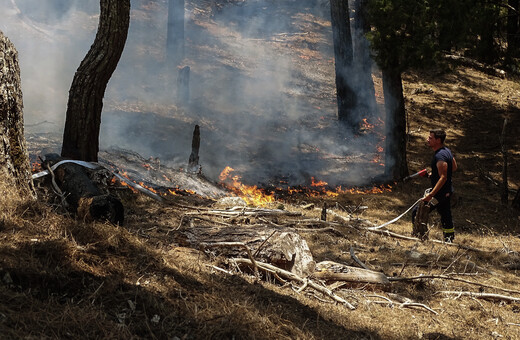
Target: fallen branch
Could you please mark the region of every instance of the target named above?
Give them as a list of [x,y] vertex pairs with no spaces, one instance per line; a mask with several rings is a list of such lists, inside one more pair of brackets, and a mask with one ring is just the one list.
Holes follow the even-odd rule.
[[463,282],[469,284],[478,286],[488,288],[504,291],[504,292],[520,294],[520,291],[500,287],[471,281],[463,279],[452,277],[444,275],[419,275],[421,276],[409,277],[405,278],[393,277],[388,277],[388,281],[410,281],[424,279],[440,279],[456,281]]
[[204,242],[199,244],[199,245],[202,249],[218,247],[242,247],[246,249],[249,258],[254,268],[255,274],[256,277],[259,278],[259,273],[257,263],[254,259],[250,249],[249,248],[245,243],[239,242],[226,242],[208,243],[204,243]]
[[[353,310],[356,308],[348,302],[342,298],[335,294],[327,288],[319,285],[313,281],[304,279],[297,275],[293,273],[289,272],[277,267],[266,263],[260,262],[256,262],[256,265],[261,269],[269,272],[273,272],[285,279],[299,282],[301,284],[306,284],[312,288],[328,296],[335,301],[346,305],[349,309]],[[248,265],[252,265],[252,261],[247,259],[237,258],[233,261],[240,263]]]
[[369,299],[368,303],[380,304],[389,305],[391,306],[395,305],[401,308],[405,307],[410,308],[415,307],[419,307],[424,309],[436,315],[439,313],[435,311],[431,308],[423,304],[419,303],[407,302],[409,303],[395,303],[392,301],[370,301]]
[[189,212],[185,215],[211,215],[228,217],[233,216],[301,216],[301,213],[285,211],[283,210],[275,210],[259,209],[257,210],[250,210],[248,211],[244,210],[240,211],[220,210],[212,210],[201,212]]
[[507,301],[516,303],[520,303],[520,298],[517,298],[509,296],[497,294],[489,293],[470,292],[466,291],[440,291],[435,293],[438,294],[454,295],[463,296],[469,296],[474,298],[478,298],[493,301]]
[[350,250],[350,254],[352,259],[363,268],[368,270],[372,270],[366,266],[355,254],[353,247],[351,245]]

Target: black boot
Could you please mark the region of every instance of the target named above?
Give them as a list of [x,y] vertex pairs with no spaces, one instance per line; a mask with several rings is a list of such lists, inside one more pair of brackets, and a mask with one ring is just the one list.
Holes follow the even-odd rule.
[[444,241],[447,243],[452,243],[454,240],[454,233],[443,233]]

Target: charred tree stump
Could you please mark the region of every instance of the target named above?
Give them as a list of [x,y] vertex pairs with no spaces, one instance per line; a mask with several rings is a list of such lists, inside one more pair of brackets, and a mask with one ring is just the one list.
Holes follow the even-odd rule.
[[17,51],[9,39],[0,31],[0,177],[9,185],[13,185],[17,188],[24,194],[34,195],[34,189],[31,175],[31,171],[24,134],[23,109],[22,95]]
[[189,159],[188,166],[188,170],[191,171],[197,171],[199,166],[199,159],[200,137],[200,130],[199,125],[195,125],[192,141],[192,150]]
[[179,104],[183,105],[184,104],[188,104],[190,100],[189,82],[190,78],[190,69],[189,65],[179,69],[177,81],[177,99],[179,103]]
[[107,220],[113,223],[121,225],[124,221],[124,208],[120,200],[116,197],[112,195],[104,193],[90,178],[85,168],[79,165],[72,163],[67,163],[59,166],[54,173],[57,185],[66,196],[66,200],[71,210],[76,213],[79,218],[87,221],[98,220]]
[[418,204],[417,214],[416,214],[413,226],[412,235],[419,238],[419,239],[424,240],[428,239],[428,226],[429,214],[430,210],[428,204],[421,200]]

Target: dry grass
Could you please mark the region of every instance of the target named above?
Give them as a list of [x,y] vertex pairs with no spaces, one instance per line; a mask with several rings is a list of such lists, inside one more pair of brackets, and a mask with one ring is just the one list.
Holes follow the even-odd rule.
[[[0,339],[61,339],[66,338],[123,339],[459,339],[520,339],[520,305],[465,296],[446,296],[436,293],[444,290],[494,293],[520,297],[516,294],[453,280],[433,279],[393,282],[388,292],[368,286],[346,286],[336,292],[357,307],[353,312],[307,289],[300,293],[272,279],[257,282],[247,273],[228,275],[211,269],[208,265],[227,267],[225,260],[181,245],[176,229],[185,210],[176,206],[164,205],[129,192],[122,195],[126,211],[124,228],[101,222],[89,223],[78,221],[43,201],[29,201],[17,195],[0,182]],[[501,205],[499,188],[487,178],[501,181],[501,155],[498,141],[503,119],[507,116],[511,121],[508,143],[510,151],[510,186],[516,190],[520,186],[519,82],[494,78],[471,69],[452,66],[450,70],[439,70],[404,75],[409,125],[408,161],[411,172],[428,166],[431,151],[422,142],[429,128],[440,125],[449,131],[448,145],[455,151],[460,167],[454,178],[460,200],[454,211],[456,242],[482,250],[470,251],[436,243],[401,240],[359,231],[343,223],[336,231],[342,234],[325,232],[302,232],[316,261],[330,260],[356,266],[349,253],[351,247],[367,266],[388,276],[410,277],[422,275],[474,274],[455,277],[490,286],[519,290],[520,219],[517,212]],[[423,179],[396,184],[392,191],[381,194],[342,195],[334,199],[299,197],[281,203],[289,210],[302,212],[306,218],[319,217],[319,210],[301,210],[302,201],[335,206],[367,205],[369,209],[351,214],[379,225],[400,214],[417,199],[428,185]],[[374,303],[391,292],[428,306],[437,312]],[[411,235],[409,215],[388,227],[398,234]],[[432,215],[431,239],[440,239],[441,233],[437,215]],[[201,200],[184,196],[182,204],[201,205]],[[309,55],[308,50],[300,49],[294,53]],[[195,226],[203,227],[207,222],[196,221]],[[279,217],[275,223],[282,224],[286,221]],[[264,222],[251,218],[251,224]]]

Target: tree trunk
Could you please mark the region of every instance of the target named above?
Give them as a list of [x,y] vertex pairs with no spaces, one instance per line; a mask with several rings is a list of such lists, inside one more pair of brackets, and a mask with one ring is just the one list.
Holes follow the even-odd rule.
[[66,117],[61,157],[88,161],[97,161],[99,146],[99,134],[104,95],[107,84],[117,65],[124,48],[128,32],[130,16],[130,0],[100,0],[101,10],[97,35],[93,44],[77,70],[70,89]]
[[336,87],[337,91],[338,120],[344,123],[349,127],[355,130],[359,127],[359,118],[355,116],[354,111],[356,104],[356,98],[355,93],[352,87],[353,82],[352,79],[354,74],[352,69],[353,55],[353,50],[349,14],[349,8],[348,1],[344,0],[330,0],[331,15],[335,60]]
[[359,103],[356,110],[364,117],[370,118],[375,116],[377,112],[377,105],[375,95],[375,90],[372,75],[372,70],[373,62],[370,51],[370,43],[364,35],[369,32],[371,28],[366,18],[366,10],[365,8],[367,0],[354,0],[354,31],[353,35],[354,49],[354,61],[355,73],[358,77],[360,90],[357,95]]
[[24,134],[23,111],[23,100],[22,95],[17,51],[9,39],[0,31],[0,179],[8,185],[13,185],[23,194],[34,195],[34,189],[31,174],[31,169],[28,156]]
[[508,8],[507,29],[507,45],[508,43],[507,51],[507,55],[511,58],[517,57],[517,53],[520,46],[520,27],[519,23],[520,15],[518,11],[520,10],[520,0],[508,0],[508,4],[511,8]]
[[385,166],[385,176],[390,179],[395,180],[406,177],[408,174],[406,155],[406,122],[404,101],[401,74],[397,68],[389,68],[383,70],[383,89],[384,93],[386,117],[385,121],[386,139]]
[[197,171],[199,167],[199,160],[200,138],[200,129],[199,125],[195,125],[195,126],[192,139],[192,149],[191,153],[189,157],[188,166],[188,171]]
[[520,211],[520,188],[519,188],[512,202],[512,207],[515,209]]
[[184,57],[184,24],[185,4],[185,0],[169,0],[167,32],[167,61],[170,66],[177,66]]

